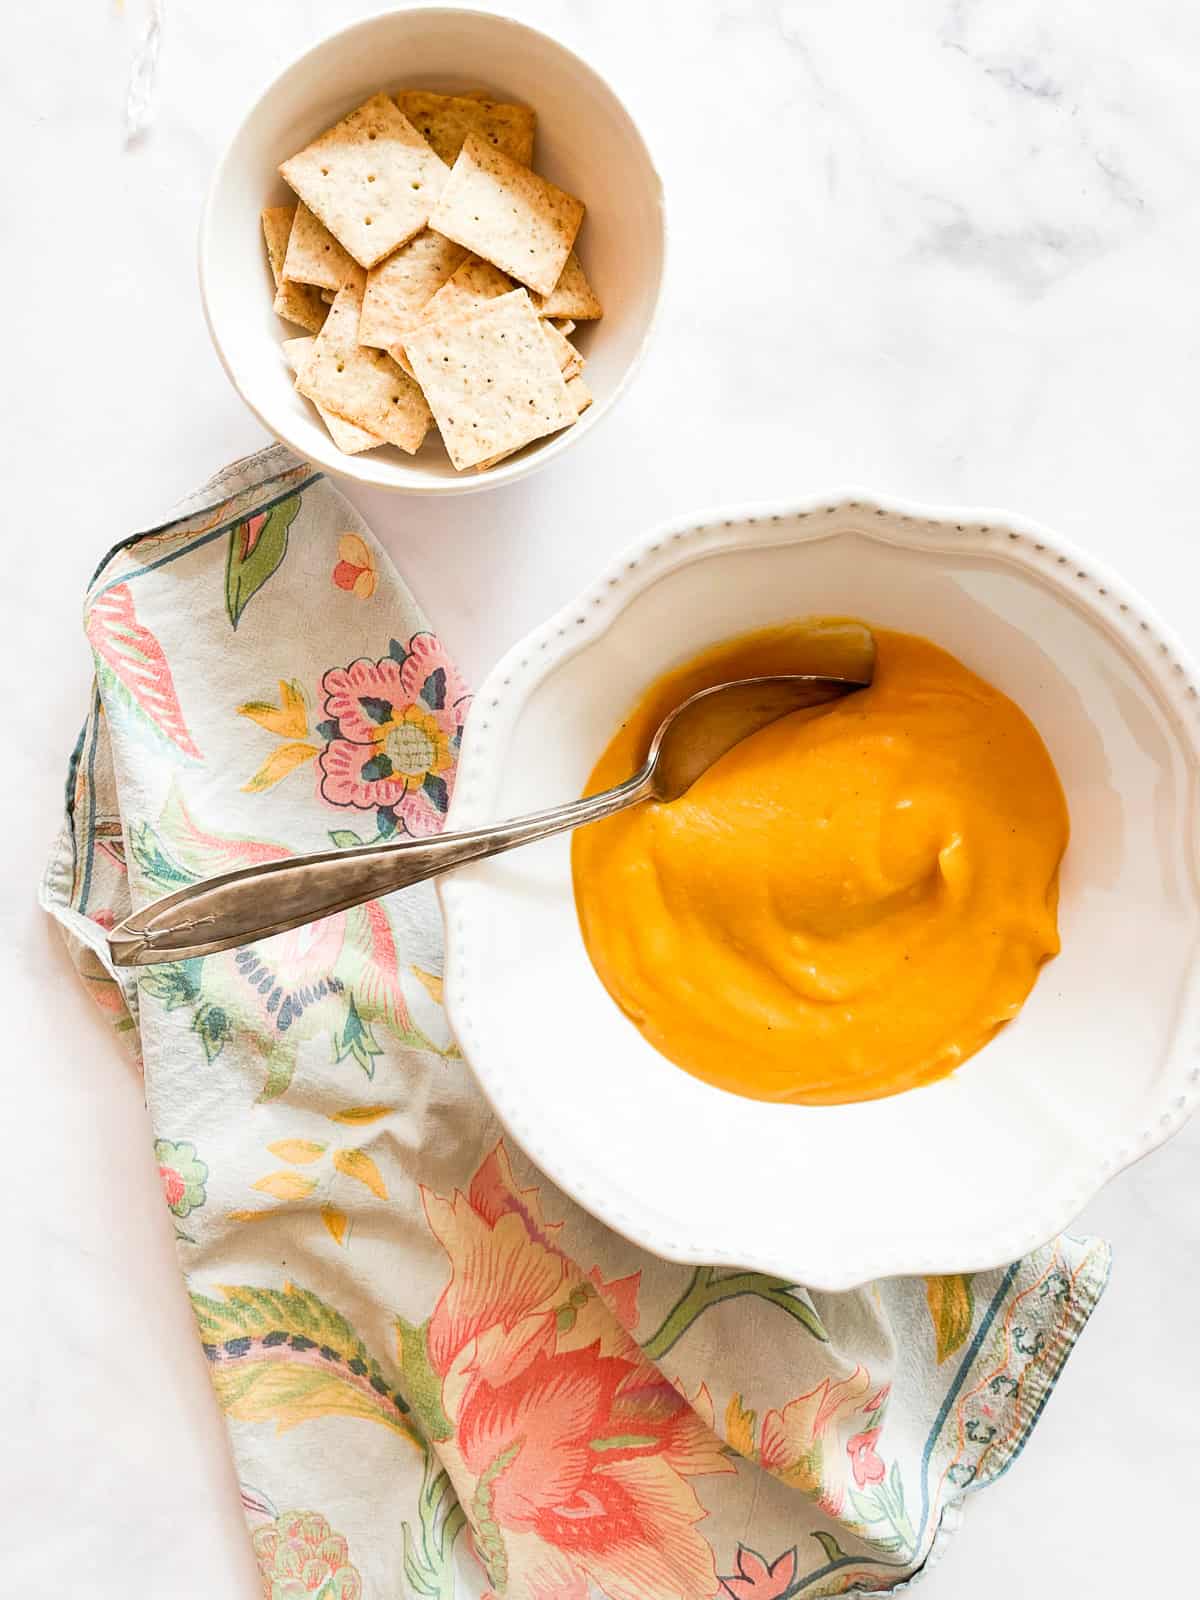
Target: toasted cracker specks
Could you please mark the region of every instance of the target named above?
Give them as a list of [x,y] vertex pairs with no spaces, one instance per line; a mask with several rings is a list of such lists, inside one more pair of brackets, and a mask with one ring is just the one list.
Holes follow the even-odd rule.
[[430,217],[430,226],[467,247],[531,289],[548,296],[555,288],[584,216],[583,203],[498,151],[477,135],[469,135],[466,140]]
[[599,319],[602,315],[601,304],[585,274],[576,253],[573,249],[566,258],[560,278],[549,295],[536,295],[532,297],[538,314],[545,317],[574,319],[578,321]]
[[567,381],[566,388],[577,415],[581,415],[593,402],[593,397],[590,390],[581,376],[574,376]]
[[368,272],[359,331],[359,342],[384,349],[400,342],[404,333],[421,321],[425,307],[467,257],[466,249],[429,229],[425,229]]
[[288,241],[282,276],[285,281],[314,285],[336,294],[356,264],[325,226],[301,201],[297,207]]
[[453,165],[467,136],[473,132],[514,160],[528,166],[532,160],[536,115],[532,109],[522,105],[492,100],[481,92],[459,97],[409,89],[396,95],[398,107],[447,165]]
[[378,93],[280,167],[282,176],[357,262],[365,268],[371,267],[423,228],[448,176],[447,168],[387,94]]
[[563,374],[564,379],[568,381],[582,372],[584,364],[582,357],[566,337],[550,322],[543,320],[541,325],[543,334]]
[[511,292],[516,286],[508,276],[477,256],[469,255],[431,298],[424,309],[423,322],[464,315],[494,299]]
[[363,290],[362,281],[350,281],[340,290],[297,382],[297,388],[311,400],[411,454],[420,447],[431,420],[430,412],[419,387],[385,353],[358,345],[357,337]]
[[260,215],[270,268],[276,291],[273,309],[277,315],[314,333],[320,330],[326,315],[326,308],[321,302],[317,291],[306,286],[288,283],[282,277],[282,270],[296,207],[291,205],[264,209]]
[[[386,442],[380,437],[341,417],[315,402],[311,402],[321,416],[336,447],[347,454],[357,454],[381,445]],[[283,341],[282,348],[289,366],[298,378],[309,357],[316,342],[314,338],[306,336]]]
[[521,289],[487,303],[466,317],[426,324],[408,337],[404,349],[436,420],[453,465],[460,471],[573,423],[577,414],[556,361],[526,293]]

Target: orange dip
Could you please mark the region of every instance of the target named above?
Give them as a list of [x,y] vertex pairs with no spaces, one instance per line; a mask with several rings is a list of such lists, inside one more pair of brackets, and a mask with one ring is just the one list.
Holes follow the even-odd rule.
[[[572,845],[575,894],[585,943],[598,974],[617,1003],[661,1054],[711,1084],[754,1098],[820,1104],[883,1097],[942,1077],[986,1043],[1022,1006],[1044,961],[1058,952],[1058,873],[1070,830],[1062,788],[1039,733],[1014,703],[926,639],[879,629],[874,684],[824,709],[789,716],[741,742],[673,804],[646,803],[576,832]],[[663,715],[697,689],[740,676],[837,668],[813,624],[799,624],[723,644],[654,684],[612,740],[591,776],[588,793],[609,787],[635,772]]]

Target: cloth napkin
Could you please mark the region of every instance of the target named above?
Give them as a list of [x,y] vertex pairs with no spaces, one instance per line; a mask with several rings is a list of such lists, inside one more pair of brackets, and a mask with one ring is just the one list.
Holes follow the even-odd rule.
[[[65,823],[44,880],[43,902],[62,925],[84,983],[143,1066],[156,1158],[217,1400],[224,1413],[267,1600],[501,1600],[764,1600],[897,1589],[926,1565],[957,1521],[963,1497],[997,1478],[1020,1453],[1107,1278],[1108,1246],[1065,1236],[1003,1271],[891,1282],[827,1296],[764,1275],[665,1264],[609,1232],[540,1176],[496,1123],[456,1047],[441,1007],[441,924],[429,885],[224,955],[159,965],[134,976],[110,966],[104,932],[135,906],[225,868],[441,827],[452,789],[468,688],[360,518],[328,482],[278,446],[229,468],[160,526],[126,540],[104,559],[87,595],[84,620],[97,674],[90,709],[71,761]],[[816,1226],[831,1197],[797,1187],[796,1227]]]

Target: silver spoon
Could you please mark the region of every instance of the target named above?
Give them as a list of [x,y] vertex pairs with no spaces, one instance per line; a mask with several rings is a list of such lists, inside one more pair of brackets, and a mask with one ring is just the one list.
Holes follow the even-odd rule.
[[873,667],[870,655],[852,677],[808,674],[741,679],[698,692],[683,702],[658,727],[641,770],[619,786],[569,804],[489,826],[422,839],[405,839],[310,854],[228,872],[172,893],[129,917],[109,935],[114,962],[120,966],[140,966],[213,954],[301,926],[459,867],[606,817],[647,799],[668,802],[681,797],[706,770],[744,738],[792,712],[830,702],[870,685]]

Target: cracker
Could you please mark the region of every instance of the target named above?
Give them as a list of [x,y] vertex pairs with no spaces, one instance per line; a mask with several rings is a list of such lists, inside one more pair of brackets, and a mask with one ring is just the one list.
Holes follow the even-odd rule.
[[306,286],[288,283],[282,279],[282,270],[295,212],[295,206],[265,208],[260,216],[271,271],[276,290],[273,309],[277,315],[315,333],[319,331],[325,319],[326,309],[321,303],[317,291]]
[[354,266],[352,259],[324,225],[301,201],[297,206],[288,242],[282,274],[285,281],[314,285],[336,294]]
[[480,257],[469,255],[427,303],[421,321],[427,322],[465,315],[481,307],[490,300],[512,292],[516,286],[509,277]]
[[430,217],[430,226],[463,245],[539,293],[549,296],[557,284],[585,212],[584,204],[474,135],[468,136]]
[[584,364],[582,358],[567,338],[550,322],[542,321],[542,332],[563,374],[564,379],[568,381],[582,372]]
[[[355,454],[380,446],[385,442],[381,437],[366,430],[317,404],[312,402],[325,423],[336,447],[344,453]],[[305,336],[283,341],[282,348],[287,362],[298,378],[310,355],[316,341],[313,337]]]
[[422,90],[401,91],[396,97],[399,108],[447,165],[453,165],[467,136],[476,133],[512,159],[527,166],[531,163],[537,114],[530,107],[493,100],[480,90],[463,96],[442,95]]
[[296,384],[299,391],[315,403],[412,454],[420,447],[432,419],[420,388],[384,353],[358,345],[357,337],[363,290],[362,281],[350,280],[339,293]]
[[542,317],[572,318],[578,321],[599,319],[603,315],[601,304],[585,275],[576,253],[572,250],[568,255],[559,279],[549,295],[536,295],[532,296],[537,313]]
[[551,325],[555,327],[565,336],[569,336],[576,328],[576,324],[574,320],[567,318],[556,318],[551,320]]
[[378,93],[280,167],[281,175],[358,263],[368,269],[422,229],[448,175],[446,167],[387,94]]
[[383,349],[400,342],[403,333],[420,323],[425,306],[462,263],[468,254],[463,247],[429,229],[425,229],[368,272],[359,331],[359,342]]
[[413,332],[405,342],[406,353],[435,418],[454,466],[459,471],[571,424],[577,416],[564,381],[526,293],[518,290],[487,303],[467,317],[429,323]]
[[[580,376],[567,381],[566,388],[577,415],[581,415],[592,403],[593,396]],[[517,452],[514,450],[507,450],[474,465],[474,471],[481,473]]]
[[593,402],[593,395],[581,376],[576,376],[567,381],[566,387],[577,416],[581,415]]
[[[516,287],[512,280],[481,258],[468,254],[467,258],[428,302],[417,325],[466,315],[483,306],[490,300],[511,292]],[[401,341],[388,346],[390,356],[410,375],[412,370]]]

